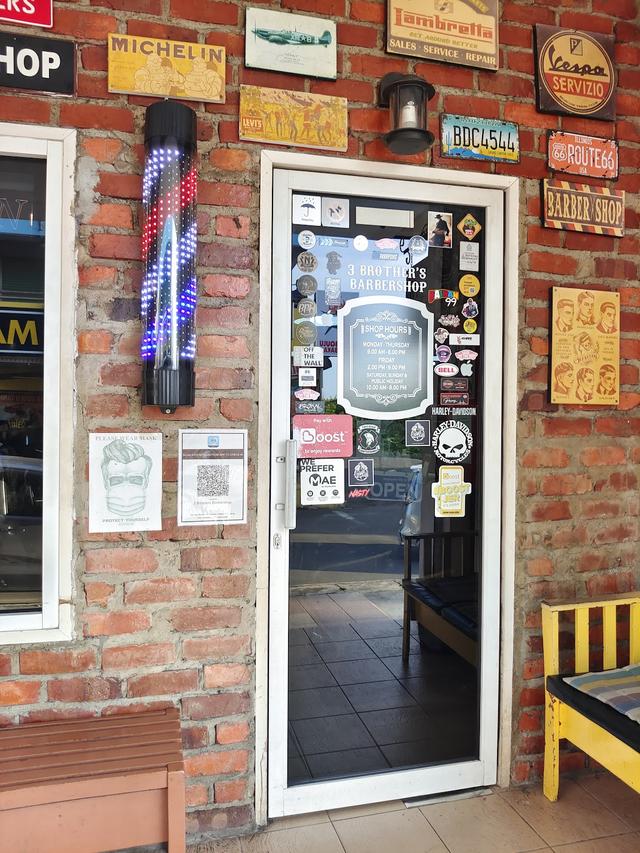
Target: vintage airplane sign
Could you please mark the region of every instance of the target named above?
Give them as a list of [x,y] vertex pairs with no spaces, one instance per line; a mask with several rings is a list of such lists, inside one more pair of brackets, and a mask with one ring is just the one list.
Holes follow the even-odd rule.
[[247,67],[264,69],[308,76],[337,79],[337,54],[336,23],[328,19],[259,8],[248,8],[246,14],[245,37],[245,63]]

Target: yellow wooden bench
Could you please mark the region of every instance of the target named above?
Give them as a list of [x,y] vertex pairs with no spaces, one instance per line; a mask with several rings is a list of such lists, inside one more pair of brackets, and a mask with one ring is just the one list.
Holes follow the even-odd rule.
[[550,683],[554,691],[558,679],[549,680],[561,673],[560,652],[560,614],[574,613],[575,653],[575,665],[573,675],[589,672],[590,633],[590,610],[602,609],[603,653],[602,671],[617,669],[618,642],[617,621],[618,607],[629,606],[629,664],[640,664],[640,594],[612,597],[604,600],[554,604],[542,603],[542,620],[545,684],[545,723],[544,794],[551,801],[557,800],[559,785],[559,740],[566,739],[591,757],[640,794],[640,751],[628,742],[629,724],[640,729],[639,725],[622,714],[611,709],[613,714],[618,714],[625,733],[618,736],[611,731],[612,726],[601,723],[561,699],[549,690]]
[[185,783],[178,709],[159,711],[89,719],[29,723],[0,730],[0,850],[12,853],[90,853],[167,842],[170,853],[185,853]]

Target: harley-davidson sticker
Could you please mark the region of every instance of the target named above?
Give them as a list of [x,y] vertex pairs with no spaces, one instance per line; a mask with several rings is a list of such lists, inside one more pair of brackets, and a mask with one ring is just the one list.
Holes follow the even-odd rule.
[[462,421],[448,420],[440,424],[433,432],[431,443],[434,452],[438,459],[446,463],[461,463],[469,457],[473,444],[473,437],[469,428]]

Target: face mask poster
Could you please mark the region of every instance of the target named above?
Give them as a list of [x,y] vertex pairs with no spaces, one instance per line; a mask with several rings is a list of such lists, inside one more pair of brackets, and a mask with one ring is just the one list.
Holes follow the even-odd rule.
[[162,490],[162,433],[92,433],[89,437],[89,533],[147,531],[160,530],[162,526],[161,512]]

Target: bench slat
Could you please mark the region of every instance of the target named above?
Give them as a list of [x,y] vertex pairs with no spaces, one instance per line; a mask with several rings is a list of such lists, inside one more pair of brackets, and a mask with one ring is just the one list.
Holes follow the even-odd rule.
[[43,722],[29,722],[18,725],[0,729],[0,744],[5,739],[16,736],[19,732],[24,736],[28,735],[55,736],[60,733],[67,731],[87,732],[113,730],[124,728],[142,728],[150,724],[165,722],[174,722],[179,720],[178,709],[173,708],[157,712],[147,712],[139,714],[126,714],[84,719],[68,719]]
[[617,608],[616,604],[603,606],[603,665],[605,670],[616,668],[617,664],[617,645],[616,622]]
[[28,745],[0,751],[0,772],[7,772],[12,765],[30,763],[36,766],[46,766],[46,762],[53,757],[57,758],[57,763],[74,763],[79,755],[83,755],[90,751],[97,754],[117,751],[125,756],[128,751],[131,755],[146,754],[142,751],[152,747],[156,748],[161,747],[167,750],[179,750],[181,745],[180,739],[174,733],[162,734],[151,735],[142,743],[138,737],[122,737],[78,742],[74,741],[66,743]]
[[104,730],[99,729],[89,732],[66,731],[46,736],[40,734],[34,735],[27,731],[22,734],[19,728],[15,729],[12,737],[0,741],[0,758],[9,751],[22,748],[26,751],[51,750],[58,745],[71,748],[76,745],[118,740],[126,738],[132,743],[143,743],[151,739],[157,740],[162,738],[173,739],[176,735],[176,725],[166,722],[147,726],[142,729],[138,727],[130,729],[119,728],[115,729],[108,728]]
[[175,752],[167,752],[146,756],[133,757],[129,756],[124,760],[103,761],[97,767],[95,762],[78,763],[74,765],[60,765],[38,769],[20,770],[12,770],[10,779],[0,781],[0,791],[40,782],[66,780],[76,780],[80,778],[93,778],[98,776],[121,775],[141,770],[154,769],[165,767],[171,762],[182,761]]
[[576,611],[575,616],[575,669],[576,673],[586,673],[589,669],[589,616],[590,610],[587,608],[583,608]]

